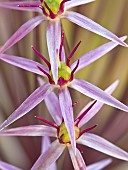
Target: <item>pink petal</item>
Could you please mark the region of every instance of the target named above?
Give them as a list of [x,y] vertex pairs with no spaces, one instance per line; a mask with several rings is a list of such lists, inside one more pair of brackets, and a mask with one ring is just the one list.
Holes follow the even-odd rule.
[[56,123],[58,125],[60,125],[62,121],[62,118],[61,111],[58,98],[54,92],[51,92],[45,99],[45,103],[49,112],[53,119]]
[[86,133],[80,137],[77,141],[79,144],[85,145],[89,147],[99,151],[106,154],[119,159],[128,161],[128,153],[120,148],[113,144],[101,137],[97,135],[89,133]]
[[[48,110],[53,119],[57,125],[60,125],[62,121],[62,116],[60,107],[57,95],[53,92],[50,93],[50,94],[46,96],[44,100]],[[40,85],[40,86],[44,84],[45,82],[39,77],[38,76],[38,81]]]
[[59,94],[59,98],[60,106],[63,118],[64,118],[64,122],[66,126],[70,139],[71,143],[74,153],[76,153],[76,143],[75,139],[74,124],[74,119],[73,115],[72,102],[68,89],[66,87],[61,89],[60,87]]
[[30,32],[37,26],[41,23],[47,19],[42,16],[37,16],[33,18],[28,21],[19,28],[7,41],[2,47],[0,50],[0,54],[3,53],[10,48],[24,37]]
[[66,10],[71,8],[74,7],[85,4],[95,1],[96,0],[70,0],[72,1],[67,1],[65,4],[64,10],[65,9]]
[[26,126],[14,128],[6,130],[2,130],[0,131],[0,135],[5,136],[49,136],[56,137],[56,130],[55,128],[43,125],[29,125],[31,126]]
[[[42,155],[48,148],[48,146],[49,148],[51,144],[50,139],[48,136],[44,136],[43,138],[42,136]],[[56,161],[55,163],[51,164],[51,166],[45,170],[57,170],[57,168]]]
[[[103,105],[104,103],[97,101],[91,109],[92,110],[89,110],[87,114],[83,117],[79,124],[79,127],[81,127],[86,123],[93,117],[96,115]],[[109,94],[113,93],[113,92],[116,88],[119,82],[118,80],[116,81],[105,90],[105,92],[107,92]],[[93,100],[92,102],[89,102],[81,111],[78,115],[77,117],[79,117],[92,103],[93,102],[94,102]]]
[[3,170],[23,170],[19,168],[7,163],[0,160],[0,169]]
[[42,4],[39,2],[34,2],[30,1],[32,2],[24,1],[19,1],[15,2],[17,1],[11,2],[6,2],[2,1],[4,2],[0,2],[0,7],[11,9],[17,10],[30,11],[37,12],[42,11],[38,8],[32,7],[20,7],[17,5],[37,5],[38,6]]
[[53,89],[49,84],[44,84],[44,85],[35,90],[20,106],[6,119],[8,120],[6,120],[1,124],[0,128],[1,130],[3,129],[18,119],[26,114],[41,102]]
[[112,159],[105,159],[103,160],[102,160],[87,166],[87,170],[100,170],[104,168],[109,165],[112,161]]
[[39,169],[42,170],[46,170],[46,168],[47,168],[58,159],[64,150],[65,149],[65,145],[59,143],[58,140],[57,138],[57,140],[53,142],[50,146],[45,152],[45,153],[42,154],[35,163],[31,169],[31,170],[35,170]]
[[124,111],[128,112],[128,107],[110,95],[105,92],[99,88],[90,83],[83,80],[78,79],[74,79],[70,85],[69,86],[74,89],[75,89],[83,94],[88,96],[88,97],[92,98],[101,102],[117,108]]
[[76,156],[74,153],[71,147],[68,147],[70,155],[73,165],[74,169],[77,170],[86,170],[86,166],[81,154],[79,150],[77,148],[76,151]]
[[60,20],[55,20],[57,21],[49,22],[47,29],[47,43],[49,55],[51,65],[51,69],[53,77],[54,80],[57,85],[58,77],[58,66],[59,62],[58,64],[59,58],[58,59],[59,55],[59,50],[61,39],[61,25]]
[[[77,69],[76,68],[76,72],[80,70],[86,66],[90,64],[98,59],[104,55],[108,52],[110,51],[118,45],[117,43],[112,41],[113,42],[109,42],[103,45],[102,45],[95,49],[91,51],[79,58],[79,65]],[[71,66],[72,71],[75,66],[76,66],[77,62],[76,60]],[[127,37],[128,36],[123,36],[125,37],[121,37],[120,40],[124,41]]]
[[8,63],[23,69],[34,73],[38,74],[42,76],[46,76],[43,72],[39,70],[37,66],[39,66],[46,72],[48,72],[48,69],[46,67],[39,63],[32,60],[16,56],[5,54],[0,54],[0,59]]
[[76,24],[90,31],[100,35],[106,38],[108,38],[108,39],[118,43],[119,44],[123,46],[128,47],[128,45],[122,41],[114,34],[108,30],[104,28],[100,25],[88,18],[87,17],[75,12],[65,12],[64,16],[63,17]]

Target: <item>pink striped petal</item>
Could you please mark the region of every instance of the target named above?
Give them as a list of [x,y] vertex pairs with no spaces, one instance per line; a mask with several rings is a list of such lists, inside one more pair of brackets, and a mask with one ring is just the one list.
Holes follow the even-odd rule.
[[65,4],[65,10],[69,9],[73,7],[74,7],[85,4],[95,1],[96,0],[70,0],[72,1],[67,1]]
[[71,143],[74,153],[76,153],[76,143],[75,139],[74,124],[74,119],[73,115],[72,102],[68,89],[69,88],[63,88],[61,89],[60,87],[59,94],[59,100],[61,109],[62,115],[64,119],[64,122],[66,126],[70,139]]
[[105,159],[92,164],[87,166],[87,170],[100,170],[104,168],[109,165],[112,161],[112,159],[108,158],[109,159]]
[[19,168],[7,163],[0,160],[0,169],[3,170],[23,170]]
[[77,141],[77,143],[84,145],[99,151],[106,154],[119,159],[128,161],[128,153],[120,148],[113,144],[101,137],[100,136],[89,133],[86,133],[82,135]]
[[38,74],[42,76],[46,76],[43,72],[39,70],[37,66],[39,66],[46,72],[48,72],[48,69],[46,67],[39,63],[32,60],[16,56],[5,54],[0,54],[0,59],[8,63],[23,69],[34,73]]
[[24,37],[30,32],[37,26],[41,23],[47,19],[42,16],[37,16],[33,18],[28,21],[19,28],[7,41],[1,48],[0,50],[0,54],[3,53],[10,48]]
[[[79,65],[77,69],[76,68],[76,72],[80,70],[86,66],[90,64],[98,59],[110,51],[118,45],[119,45],[118,43],[111,41],[113,42],[109,42],[103,45],[102,45],[95,49],[91,51],[79,58]],[[75,61],[71,66],[72,71],[73,69],[73,67],[74,69],[77,63],[77,61]],[[128,36],[124,36],[119,39],[123,41],[127,38],[127,37]]]
[[100,35],[106,38],[108,38],[108,39],[118,43],[119,44],[123,46],[128,47],[128,45],[122,41],[114,34],[108,30],[104,28],[100,25],[88,18],[87,17],[75,12],[65,12],[64,16],[63,17],[76,24],[90,31]]
[[61,145],[58,141],[58,138],[57,140],[53,142],[50,146],[45,152],[45,153],[42,154],[35,163],[31,169],[32,170],[37,170],[37,169],[41,170],[45,170],[57,160],[60,156],[64,150],[66,146],[62,144]]
[[57,21],[49,22],[47,29],[47,43],[49,55],[51,65],[51,69],[53,77],[54,80],[57,85],[58,77],[58,67],[59,57],[58,59],[59,55],[59,50],[61,39],[61,27],[60,20],[55,20]]
[[70,85],[69,86],[74,89],[75,89],[83,94],[88,96],[88,97],[92,98],[101,102],[117,108],[124,111],[128,112],[128,107],[110,95],[105,92],[99,88],[90,83],[83,80],[78,79],[74,79]]
[[53,89],[49,84],[44,84],[44,85],[35,90],[20,106],[6,119],[8,120],[5,120],[0,126],[1,131],[3,129],[18,119],[26,114],[41,102]]
[[26,126],[14,128],[6,130],[4,130],[0,131],[0,135],[5,136],[49,136],[56,137],[56,130],[55,128],[43,125],[29,125],[31,126]]
[[76,156],[74,153],[71,147],[68,147],[68,148],[70,155],[73,165],[74,169],[77,170],[86,170],[86,166],[81,154],[79,150],[77,148],[76,151]]
[[15,2],[17,1],[11,2],[6,2],[2,1],[4,2],[0,2],[0,7],[11,9],[17,10],[28,11],[38,12],[41,11],[39,8],[31,7],[20,7],[17,5],[31,5],[29,6],[34,5],[38,6],[42,4],[40,2],[36,2],[30,1],[32,2],[24,1],[19,1]]
[[[43,154],[48,148],[48,146],[49,148],[51,144],[50,139],[48,136],[44,136],[43,138],[42,136],[42,153],[40,154]],[[57,170],[56,162],[52,164],[51,164],[49,168],[45,169],[48,170]]]
[[[96,115],[103,105],[104,103],[97,101],[91,109],[91,110],[88,111],[88,112],[82,119],[79,123],[79,129],[81,127],[86,123],[93,117]],[[113,93],[113,92],[116,88],[119,82],[118,80],[116,81],[105,90],[105,92],[107,92],[109,94]],[[79,117],[92,103],[93,102],[94,102],[93,100],[92,102],[89,102],[80,112],[77,117]]]
[[[53,92],[50,93],[50,94],[46,96],[44,100],[48,110],[53,119],[57,125],[60,125],[62,121],[62,116],[60,107],[57,95]],[[38,76],[38,81],[40,86],[44,84],[45,82],[39,77]]]

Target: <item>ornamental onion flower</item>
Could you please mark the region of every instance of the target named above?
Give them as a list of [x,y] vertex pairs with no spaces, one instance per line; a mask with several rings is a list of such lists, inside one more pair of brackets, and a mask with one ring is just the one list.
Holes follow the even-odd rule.
[[[64,38],[64,34],[62,34],[62,39],[59,50],[58,49],[59,56],[57,56],[57,58],[59,65],[57,73],[58,73],[57,78],[57,84],[54,80],[52,75],[54,74],[51,70],[51,66],[55,63],[54,62],[50,64],[49,61],[44,58],[34,47],[32,47],[35,52],[40,56],[47,65],[49,67],[47,68],[39,63],[27,59],[9,55],[5,54],[0,54],[0,59],[19,67],[30,71],[40,75],[43,76],[47,76],[49,81],[49,82],[42,85],[31,94],[8,118],[4,121],[0,127],[0,129],[7,127],[7,126],[27,113],[37,105],[49,95],[54,89],[58,90],[59,99],[61,110],[70,138],[73,138],[74,140],[71,140],[71,143],[75,151],[75,144],[74,142],[75,138],[74,134],[72,130],[73,128],[74,130],[74,122],[72,106],[72,102],[68,88],[69,87],[75,89],[85,95],[94,99],[102,102],[111,106],[113,106],[122,110],[128,112],[128,107],[102,90],[95,86],[83,80],[77,79],[74,78],[74,73],[81,69],[85,66],[91,63],[109,51],[117,45],[117,43],[113,42],[111,42],[107,43],[84,55],[79,59],[72,64],[70,66],[70,61],[74,53],[78,47],[80,43],[80,42],[76,45],[71,53],[67,58],[65,62],[65,55],[63,46]],[[123,40],[127,37],[123,37],[121,39]],[[70,114],[70,119],[69,117]]]
[[[51,165],[57,160],[64,150],[66,148],[68,148],[71,159],[75,170],[82,169],[86,169],[86,165],[78,148],[77,144],[81,144],[89,147],[99,151],[108,155],[119,159],[128,161],[128,153],[113,144],[101,137],[92,133],[88,132],[97,126],[95,125],[86,129],[82,131],[80,130],[83,125],[79,123],[82,121],[87,123],[100,109],[103,105],[103,103],[97,101],[93,101],[87,105],[84,109],[84,111],[80,113],[77,117],[74,122],[74,130],[76,146],[76,155],[71,145],[71,140],[69,136],[69,134],[65,125],[65,122],[62,116],[62,112],[57,113],[59,111],[61,107],[59,103],[59,101],[56,95],[52,91],[52,94],[48,95],[47,98],[47,102],[48,110],[50,110],[50,113],[54,120],[58,120],[53,123],[43,119],[36,116],[35,117],[40,120],[49,125],[51,126],[41,125],[33,125],[15,128],[0,131],[0,135],[9,136],[50,136],[56,138],[57,138],[46,150],[46,151],[41,154],[31,169],[33,170],[42,169],[42,170],[47,168]],[[108,93],[112,93],[113,91],[116,87],[118,83],[118,81],[117,81],[105,90]],[[55,101],[55,95],[56,97],[56,105],[53,104],[53,101]],[[59,125],[57,122],[59,122],[60,121]],[[90,116],[91,113],[91,118]]]
[[[47,29],[47,38],[49,42],[49,40],[51,35],[51,33],[54,38],[54,46],[58,48],[61,37],[61,19],[66,19],[90,31],[100,35],[111,40],[120,44],[121,45],[128,47],[128,45],[121,40],[115,35],[90,19],[76,12],[68,11],[70,8],[74,7],[91,2],[95,1],[93,0],[51,0],[53,1],[47,0],[42,0],[38,1],[29,1],[0,2],[0,7],[18,10],[38,12],[42,16],[37,16],[31,19],[20,27],[7,41],[0,50],[0,53],[4,53],[5,51],[11,47],[25,36],[37,26],[48,19],[49,23]],[[55,48],[54,48],[52,49],[57,49]]]

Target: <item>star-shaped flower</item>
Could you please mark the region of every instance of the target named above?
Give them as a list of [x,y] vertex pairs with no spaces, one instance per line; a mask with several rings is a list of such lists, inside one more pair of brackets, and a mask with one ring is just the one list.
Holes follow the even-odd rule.
[[[74,140],[73,138],[70,138],[68,131],[65,125],[66,123],[62,117],[62,113],[60,109],[61,107],[59,103],[58,97],[57,97],[54,92],[46,97],[46,103],[47,107],[50,112],[51,115],[55,121],[55,123],[43,119],[36,116],[35,117],[40,120],[46,123],[51,126],[41,125],[33,125],[15,128],[0,131],[0,135],[9,136],[50,136],[56,138],[57,138],[39,157],[37,161],[35,163],[32,168],[32,170],[42,169],[42,170],[47,168],[55,162],[60,156],[66,147],[67,148],[68,148],[71,159],[75,170],[80,169],[86,170],[86,165],[78,148],[76,144],[76,151],[75,153],[73,147],[72,149],[71,140]],[[92,118],[100,109],[103,105],[103,103],[97,101],[93,101],[86,106],[84,108],[78,115],[74,122],[74,130],[75,140],[76,143],[84,145],[99,151],[113,157],[124,160],[128,161],[128,153],[113,144],[101,137],[92,133],[87,133],[91,130],[97,126],[95,125],[86,129],[82,131],[80,130],[82,126]],[[106,89],[106,93],[112,93],[113,91],[116,87],[118,83],[117,80],[116,82]]]
[[[1,7],[18,10],[29,11],[37,12],[42,15],[41,16],[37,16],[31,19],[20,27],[7,41],[0,50],[0,53],[4,53],[5,51],[11,47],[25,36],[37,26],[48,19],[49,23],[47,29],[47,41],[50,41],[52,35],[54,41],[54,45],[52,42],[53,48],[53,50],[59,47],[61,36],[61,19],[66,19],[90,31],[100,35],[111,40],[120,44],[121,45],[128,47],[128,45],[125,43],[115,35],[108,30],[104,28],[90,19],[76,12],[68,11],[70,8],[74,7],[91,2],[95,1],[93,0],[45,0],[42,0],[38,1],[29,1],[0,2],[0,7]],[[49,47],[49,55],[51,50]],[[54,50],[54,57],[56,53]]]
[[[71,53],[67,58],[65,62],[65,55],[63,46],[64,38],[64,33],[62,36],[62,40],[60,46],[59,52],[59,56],[57,56],[59,65],[58,69],[53,72],[51,72],[51,67],[54,62],[50,64],[48,60],[47,60],[33,47],[32,47],[35,52],[40,56],[47,65],[48,69],[44,66],[39,63],[23,58],[20,57],[3,54],[0,55],[0,59],[19,67],[30,71],[40,75],[47,76],[49,81],[48,83],[41,84],[41,86],[32,93],[9,117],[4,121],[0,127],[0,129],[2,129],[6,127],[27,113],[37,105],[49,95],[54,89],[58,90],[59,99],[61,110],[69,135],[71,139],[75,139],[74,133],[73,133],[72,129],[74,129],[74,120],[73,115],[72,102],[68,88],[69,87],[74,89],[80,92],[85,95],[101,102],[120,109],[124,111],[128,112],[128,107],[99,88],[83,80],[77,79],[74,78],[74,73],[81,69],[85,66],[91,63],[113,48],[118,44],[114,42],[110,42],[99,47],[84,55],[79,59],[72,64],[70,66],[70,61],[74,53],[78,47],[80,43],[80,42],[76,45]],[[57,71],[57,80],[58,81],[54,82],[52,74]],[[75,148],[75,144],[74,140],[70,140],[72,145],[74,149]],[[123,37],[122,40],[123,40],[127,37]]]

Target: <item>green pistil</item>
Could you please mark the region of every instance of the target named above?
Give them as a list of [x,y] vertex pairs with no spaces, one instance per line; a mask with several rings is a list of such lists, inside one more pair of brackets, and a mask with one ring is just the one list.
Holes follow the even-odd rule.
[[[60,125],[59,134],[58,132],[58,137],[59,141],[60,141],[64,143],[70,143],[70,139],[67,129],[65,125],[65,123],[63,123]],[[78,127],[76,126],[74,126],[75,132],[75,139],[78,139],[80,131]]]
[[[61,5],[62,0],[45,0],[46,3],[51,10],[54,14],[57,14],[60,8],[60,3]],[[47,9],[44,4],[44,3],[43,1],[42,5],[44,8],[47,14],[49,15],[49,11]]]
[[72,70],[71,71],[70,67],[67,66],[64,62],[60,62],[58,70],[58,80],[59,78],[63,78],[63,79],[68,81],[70,79]]

